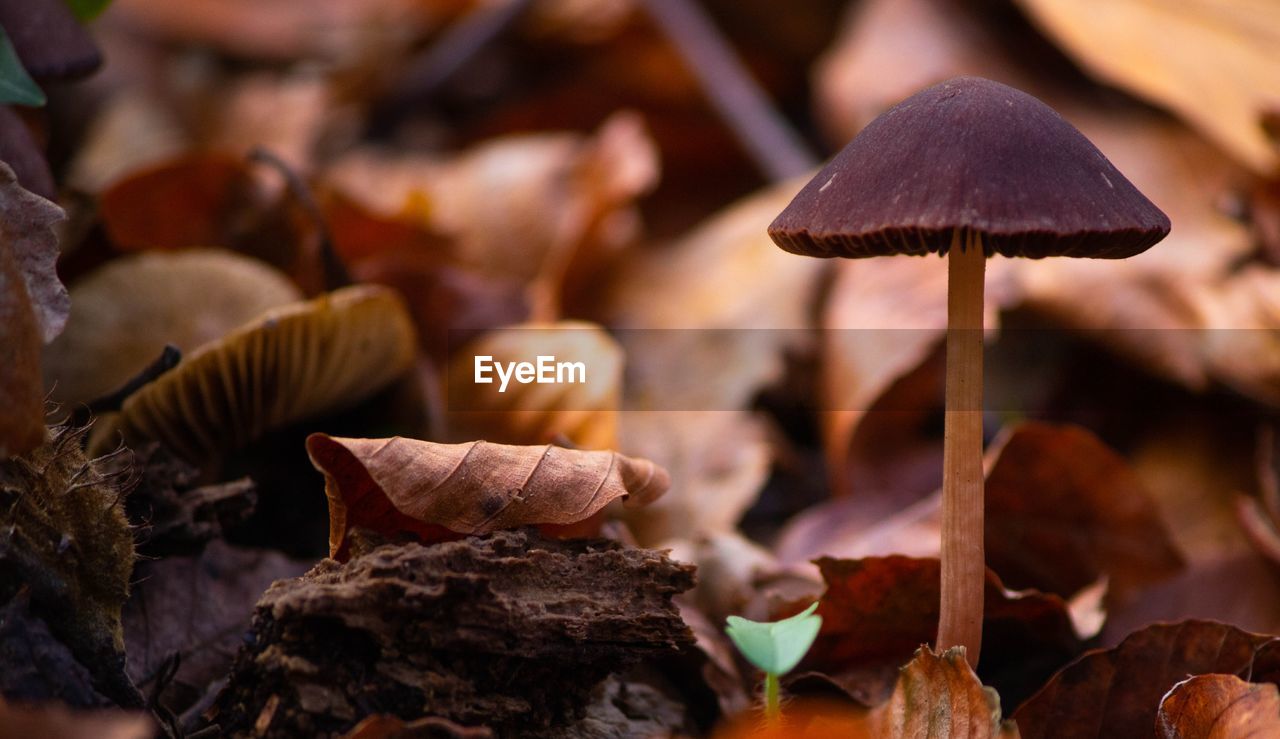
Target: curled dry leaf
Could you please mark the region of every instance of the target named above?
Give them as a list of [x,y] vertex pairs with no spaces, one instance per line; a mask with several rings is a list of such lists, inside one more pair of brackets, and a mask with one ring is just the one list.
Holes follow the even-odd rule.
[[1102,736],[1152,736],[1161,697],[1186,676],[1208,674],[1249,675],[1257,656],[1275,637],[1248,633],[1225,624],[1205,621],[1186,621],[1174,624],[1155,624],[1134,633],[1113,649],[1091,651],[1063,669],[1036,694],[1013,714],[1025,738],[1051,737],[1061,739]]
[[[622,399],[623,352],[607,331],[597,325],[578,321],[564,321],[551,324],[530,323],[487,332],[453,353],[444,377],[448,422],[451,439],[484,439],[507,444],[547,444],[563,436],[576,447],[590,449],[617,448],[617,428]],[[512,380],[504,387],[492,365],[505,368],[522,362],[529,363],[544,355],[556,363],[581,363],[581,376],[570,366],[564,379],[551,383],[522,383]],[[488,357],[490,385],[475,382],[479,358]],[[554,363],[550,372],[559,372]]]
[[1233,675],[1210,674],[1197,676],[1178,683],[1162,698],[1156,720],[1156,728],[1158,739],[1233,739],[1241,737],[1262,737],[1280,734],[1280,692],[1274,684],[1252,684]]
[[[817,559],[827,589],[821,598],[818,613],[824,619],[822,632],[791,680],[798,690],[816,680],[832,683],[864,705],[880,705],[893,687],[896,669],[921,645],[935,640],[939,609],[940,566],[938,560],[890,556],[853,560]],[[1013,705],[1079,652],[1080,645],[1064,602],[1060,598],[1031,591],[1017,593],[1006,590],[991,570],[987,570],[983,654],[980,670],[984,681],[997,687]],[[808,602],[789,605],[774,617],[796,612]]]
[[157,357],[166,344],[172,344],[185,353],[220,338],[268,310],[301,299],[301,293],[282,273],[255,259],[220,250],[194,249],[173,253],[150,253],[120,257],[74,284],[71,293],[73,307],[65,330],[48,348],[44,365],[45,384],[57,401],[74,404],[90,401],[117,388]]
[[1266,0],[1226,3],[1199,0],[1170,4],[1137,0],[1018,0],[1031,17],[1091,72],[1152,102],[1167,107],[1199,129],[1240,160],[1264,175],[1274,171],[1278,161],[1276,145],[1266,137],[1262,117],[1277,104],[1276,92],[1280,89],[1280,63],[1273,51],[1280,45],[1280,7]]
[[314,466],[325,475],[325,490],[330,506],[330,554],[337,558],[346,558],[349,532],[357,526],[387,536],[409,533],[429,541],[533,525],[571,526],[589,520],[613,500],[622,498],[629,507],[642,506],[660,497],[671,483],[666,471],[648,460],[627,457],[615,452],[570,450],[552,446],[508,446],[481,441],[449,445],[397,437],[389,439],[342,439],[316,433],[307,438],[307,449]]
[[128,440],[157,440],[186,460],[199,463],[240,447],[267,432],[297,421],[357,404],[406,372],[413,364],[416,343],[413,328],[402,301],[392,290],[378,286],[352,286],[313,299],[276,308],[218,340],[201,346],[175,368],[133,395],[125,402],[116,423]]

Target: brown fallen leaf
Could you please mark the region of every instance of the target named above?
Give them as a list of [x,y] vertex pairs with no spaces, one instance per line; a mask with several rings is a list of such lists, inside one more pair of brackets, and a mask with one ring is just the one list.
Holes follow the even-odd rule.
[[119,387],[157,357],[167,343],[186,353],[224,336],[268,310],[302,299],[300,291],[279,271],[255,259],[222,250],[186,249],[172,253],[145,253],[118,258],[73,284],[71,295],[73,306],[65,331],[47,348],[44,364],[44,382],[54,400],[70,404],[87,403]]
[[1172,624],[1156,624],[1134,633],[1113,649],[1090,651],[1062,670],[1013,714],[1025,738],[1073,739],[1077,737],[1114,736],[1138,737],[1154,735],[1161,697],[1186,676],[1210,674],[1248,675],[1260,650],[1275,637],[1248,633],[1225,624],[1205,621],[1188,621]]
[[1261,117],[1276,105],[1276,91],[1280,89],[1280,63],[1273,52],[1280,43],[1280,8],[1266,0],[1226,3],[1199,0],[1170,4],[1140,0],[1019,0],[1018,4],[1089,71],[1139,96],[1173,111],[1259,173],[1273,173],[1277,164],[1277,148],[1265,135]]
[[[815,684],[814,679],[834,684],[864,705],[880,705],[893,689],[895,671],[920,645],[933,642],[938,625],[940,570],[938,560],[892,556],[851,560],[817,559],[827,589],[821,598],[818,612],[823,618],[823,627],[814,645],[791,679],[793,685]],[[1059,597],[1030,591],[1019,593],[1005,590],[995,574],[987,570],[983,651],[979,672],[985,682],[995,686],[1011,705],[1015,705],[1079,652],[1080,644],[1065,603]],[[772,616],[781,617],[798,611],[810,601],[792,604]]]
[[[443,380],[450,440],[482,439],[510,445],[552,443],[562,436],[579,449],[615,449],[622,399],[623,351],[616,341],[601,326],[581,321],[562,321],[555,323],[528,323],[487,332],[471,342],[454,348]],[[520,362],[533,363],[544,355],[556,362],[582,363],[581,377],[570,367],[564,379],[551,383],[519,383],[511,380],[504,388],[494,366],[506,367]],[[489,384],[476,383],[478,361],[487,357]],[[551,371],[560,373],[553,363]]]
[[40,445],[44,438],[44,395],[39,378],[40,347],[56,337],[67,320],[70,302],[66,289],[58,279],[55,268],[60,248],[52,226],[64,218],[63,211],[53,203],[22,188],[11,168],[0,161],[0,406],[6,409],[0,420],[0,459],[28,451]]
[[1023,423],[1006,433],[988,473],[985,487],[987,564],[1012,588],[1034,588],[1067,598],[1105,575],[1108,580],[1107,604],[1130,600],[1144,587],[1177,573],[1183,566],[1183,558],[1173,544],[1151,494],[1127,461],[1084,428],[1056,424]]
[[[135,574],[136,583],[122,614],[128,673],[139,687],[150,695],[159,687],[157,680],[168,679],[158,696],[159,704],[179,716],[214,696],[210,693],[227,673],[249,627],[254,605],[264,590],[276,580],[301,576],[311,564],[288,558],[275,551],[246,549],[214,540],[200,555],[176,556],[141,563]],[[175,653],[180,659],[176,672],[169,676],[163,675]],[[192,618],[193,609],[198,609],[198,617]]]
[[156,735],[156,727],[148,714],[141,712],[129,712],[117,710],[75,711],[56,703],[31,706],[0,701],[0,739],[27,739],[31,737],[46,737],[53,739],[150,739]]
[[590,699],[593,688],[609,674],[642,660],[671,656],[694,642],[671,598],[692,586],[693,568],[673,562],[659,552],[630,548],[604,539],[557,541],[523,529],[425,546],[414,543],[380,546],[343,564],[326,559],[301,578],[277,582],[260,599],[251,632],[211,717],[230,736],[255,735],[272,738],[347,731],[370,713],[387,713],[409,720],[430,713],[465,726],[488,725],[498,736],[523,736],[570,723]]
[[[851,456],[876,456],[874,451],[852,448],[857,440],[861,447],[871,446],[883,456],[884,449],[874,441],[890,436],[885,427],[910,426],[912,419],[932,412],[934,398],[925,386],[923,397],[896,396],[890,408],[875,405],[896,382],[924,364],[934,351],[946,328],[946,263],[938,258],[842,260],[822,315],[821,405],[824,448],[835,496],[854,493],[847,462]],[[1012,260],[994,259],[988,267],[985,326],[997,327],[999,307],[1012,303],[1015,289],[1009,280]],[[873,427],[859,437],[858,430],[864,422]],[[864,495],[881,491],[855,491]]]
[[330,556],[344,560],[348,555],[349,531],[359,526],[386,536],[409,533],[428,541],[531,525],[570,526],[588,521],[611,501],[622,498],[629,507],[642,506],[660,497],[671,483],[667,471],[647,460],[627,457],[615,452],[567,450],[553,446],[509,446],[478,441],[451,445],[408,439],[341,439],[317,433],[308,437],[306,446],[314,466],[325,475],[325,492],[330,504]]
[[158,440],[182,458],[197,464],[215,459],[285,425],[360,403],[408,371],[413,364],[416,344],[413,329],[402,301],[394,292],[381,286],[356,285],[325,294],[311,301],[289,304],[269,311],[218,340],[201,346],[172,370],[127,398],[115,423],[128,441]]
[[1156,720],[1157,736],[1161,739],[1233,739],[1239,737],[1262,737],[1280,734],[1280,692],[1274,684],[1253,684],[1232,675],[1211,674],[1197,676],[1178,683],[1161,700]]
[[189,247],[234,246],[232,229],[238,224],[231,216],[253,199],[253,179],[246,159],[223,152],[199,152],[182,154],[135,171],[107,187],[100,195],[99,208],[106,232],[114,244],[122,250],[175,249]]

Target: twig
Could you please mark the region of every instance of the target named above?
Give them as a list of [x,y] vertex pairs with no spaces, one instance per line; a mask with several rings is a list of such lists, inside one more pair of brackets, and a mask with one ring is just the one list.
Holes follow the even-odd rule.
[[152,382],[177,365],[181,359],[181,351],[173,344],[166,344],[159,356],[118,388],[77,408],[73,413],[70,426],[84,426],[91,417],[120,409],[127,398],[146,385]]
[[532,0],[510,0],[506,2],[481,4],[447,29],[425,52],[410,63],[384,102],[372,113],[371,134],[375,136],[383,135],[408,113],[432,97],[442,86],[480,51],[509,28],[531,4]]
[[751,76],[706,12],[692,0],[640,0],[648,13],[674,45],[700,83],[711,102],[764,174],[775,181],[803,174],[816,166],[817,160],[800,137],[774,108],[768,98]]
[[274,153],[260,146],[255,146],[249,154],[249,160],[267,165],[278,171],[285,181],[288,190],[296,202],[312,221],[319,235],[319,247],[322,270],[326,288],[331,290],[350,285],[354,282],[345,264],[337,252],[330,229],[310,188],[290,165]]

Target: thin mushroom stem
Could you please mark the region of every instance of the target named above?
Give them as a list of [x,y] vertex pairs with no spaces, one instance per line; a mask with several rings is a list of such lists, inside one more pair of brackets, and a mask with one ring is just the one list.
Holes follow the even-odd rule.
[[942,532],[940,622],[936,647],[940,651],[955,646],[965,646],[969,665],[977,667],[981,646],[985,581],[982,399],[983,395],[983,313],[985,258],[981,235],[955,233],[949,252],[948,307]]

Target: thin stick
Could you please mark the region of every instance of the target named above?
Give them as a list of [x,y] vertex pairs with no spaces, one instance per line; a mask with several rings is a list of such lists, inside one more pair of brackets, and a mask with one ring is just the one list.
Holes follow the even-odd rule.
[[423,54],[412,61],[383,103],[378,106],[371,117],[371,134],[377,137],[384,135],[401,119],[434,96],[439,89],[484,48],[514,24],[531,4],[531,0],[511,0],[494,4],[481,4],[447,29]]
[[83,426],[93,416],[120,410],[125,400],[144,386],[157,379],[179,363],[182,355],[177,346],[166,344],[158,357],[119,387],[79,408],[72,415],[71,426]]
[[319,239],[319,251],[326,289],[333,290],[354,284],[352,277],[336,248],[329,228],[321,209],[310,188],[290,165],[274,153],[260,146],[255,146],[249,153],[249,160],[264,164],[278,171],[284,180],[289,192],[311,221],[317,230]]
[[963,244],[958,231],[949,250],[948,319],[946,358],[946,395],[942,531],[940,624],[936,646],[939,652],[954,646],[965,646],[969,664],[976,668],[981,648],[985,576],[983,520],[984,516],[982,405],[983,389],[983,309],[985,258],[981,237],[972,233]]
[[676,47],[689,69],[698,79],[705,93],[741,143],[767,177],[776,181],[806,173],[816,165],[816,159],[801,139],[776,110],[703,9],[691,0],[642,0],[645,9]]

